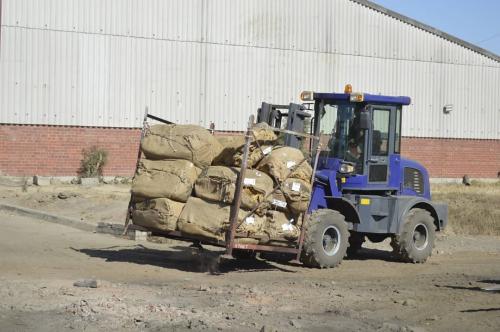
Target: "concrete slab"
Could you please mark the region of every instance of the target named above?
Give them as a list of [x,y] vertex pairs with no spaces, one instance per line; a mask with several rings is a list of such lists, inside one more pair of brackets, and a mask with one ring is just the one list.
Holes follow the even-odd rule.
[[95,186],[99,184],[99,178],[81,178],[80,181],[81,185],[86,186]]

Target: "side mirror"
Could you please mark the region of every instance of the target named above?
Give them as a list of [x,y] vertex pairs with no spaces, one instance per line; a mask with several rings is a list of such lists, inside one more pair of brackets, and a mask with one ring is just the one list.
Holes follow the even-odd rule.
[[360,114],[360,129],[364,130],[372,128],[371,127],[371,123],[372,123],[370,115],[370,113],[365,111],[362,111]]

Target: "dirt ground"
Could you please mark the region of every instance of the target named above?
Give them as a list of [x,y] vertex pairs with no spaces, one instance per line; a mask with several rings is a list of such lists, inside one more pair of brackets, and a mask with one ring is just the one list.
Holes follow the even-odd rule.
[[[440,234],[433,255],[426,264],[407,264],[399,262],[391,256],[387,242],[367,245],[356,259],[345,260],[340,267],[330,270],[309,269],[289,263],[259,259],[247,261],[218,261],[219,248],[208,247],[203,251],[189,247],[189,243],[175,242],[164,244],[131,241],[103,234],[96,234],[0,211],[0,331],[114,330],[119,331],[199,330],[278,331],[302,330],[371,331],[498,331],[500,324],[500,293],[485,292],[481,288],[500,285],[500,236]],[[122,223],[128,198],[128,187],[119,185],[86,188],[77,186],[28,187],[26,192],[17,186],[0,186],[0,201],[47,211],[93,223],[100,221]],[[94,278],[98,281],[98,288],[80,288],[73,285],[76,280]]]

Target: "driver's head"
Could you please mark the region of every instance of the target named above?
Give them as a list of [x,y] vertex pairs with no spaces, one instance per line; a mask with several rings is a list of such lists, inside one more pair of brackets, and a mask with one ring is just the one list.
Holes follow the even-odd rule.
[[350,141],[348,146],[349,148],[350,153],[357,156],[359,154],[358,150],[358,146],[354,141]]

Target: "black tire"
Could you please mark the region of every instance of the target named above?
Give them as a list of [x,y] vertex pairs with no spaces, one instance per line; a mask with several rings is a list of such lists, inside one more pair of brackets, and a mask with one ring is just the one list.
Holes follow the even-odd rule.
[[347,256],[350,257],[356,256],[356,255],[362,247],[362,245],[365,241],[365,235],[360,233],[354,232],[350,232],[349,241],[349,246],[347,249]]
[[404,223],[401,233],[392,237],[391,245],[394,250],[394,254],[404,261],[414,263],[423,263],[431,256],[435,240],[435,228],[434,219],[428,211],[418,208],[414,208],[408,212],[404,219]]
[[336,211],[324,209],[313,212],[308,221],[301,256],[301,260],[304,265],[309,267],[324,268],[332,268],[338,266],[345,256],[349,243],[349,231],[343,215]]
[[248,250],[234,249],[232,253],[232,255],[235,259],[242,260],[248,260],[255,259],[256,257],[256,252],[254,251]]

